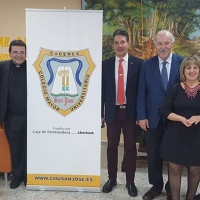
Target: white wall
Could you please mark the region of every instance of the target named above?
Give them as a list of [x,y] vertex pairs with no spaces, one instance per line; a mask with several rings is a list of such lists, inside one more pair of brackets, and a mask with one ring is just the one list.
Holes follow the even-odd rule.
[[[26,42],[25,27],[25,8],[48,9],[81,9],[81,0],[1,0],[0,7],[1,7],[0,12],[0,60],[4,60],[9,59],[8,52],[9,43],[14,39],[21,39]],[[41,28],[43,27],[39,27],[37,28]]]

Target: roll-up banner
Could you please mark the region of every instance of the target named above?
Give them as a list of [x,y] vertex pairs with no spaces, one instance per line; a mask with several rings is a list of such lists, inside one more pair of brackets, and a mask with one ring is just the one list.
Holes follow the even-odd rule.
[[27,61],[27,158],[27,189],[32,190],[55,190],[100,192],[100,174],[101,122],[101,73],[102,51],[102,31],[103,15],[102,11],[86,10],[57,10],[35,9],[26,9],[26,27]]

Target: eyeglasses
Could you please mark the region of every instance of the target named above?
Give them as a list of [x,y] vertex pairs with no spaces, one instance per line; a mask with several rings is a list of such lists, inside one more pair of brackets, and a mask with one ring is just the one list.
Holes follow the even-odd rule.
[[17,54],[21,55],[25,55],[25,53],[26,52],[22,51],[21,52],[15,51],[10,52],[14,55],[19,55]]

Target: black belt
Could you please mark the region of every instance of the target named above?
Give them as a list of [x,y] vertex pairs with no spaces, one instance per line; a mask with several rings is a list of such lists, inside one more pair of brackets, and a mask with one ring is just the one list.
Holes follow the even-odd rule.
[[116,109],[126,109],[127,107],[127,105],[125,104],[121,104],[123,105],[116,105],[116,107],[115,105]]

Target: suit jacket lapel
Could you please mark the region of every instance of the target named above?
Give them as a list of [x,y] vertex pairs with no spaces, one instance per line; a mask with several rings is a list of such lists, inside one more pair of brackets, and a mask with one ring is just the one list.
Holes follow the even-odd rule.
[[126,87],[128,84],[134,69],[133,65],[134,63],[133,64],[133,59],[130,59],[130,56],[128,56],[128,65],[127,76],[127,80]]
[[175,77],[176,77],[179,70],[179,63],[177,63],[177,61],[174,55],[172,55],[172,60],[170,73],[168,85],[168,88],[171,87],[171,86],[174,82]]
[[110,77],[111,83],[115,91],[116,91],[116,87],[115,84],[116,86],[115,75],[115,58],[114,56],[110,63]]

